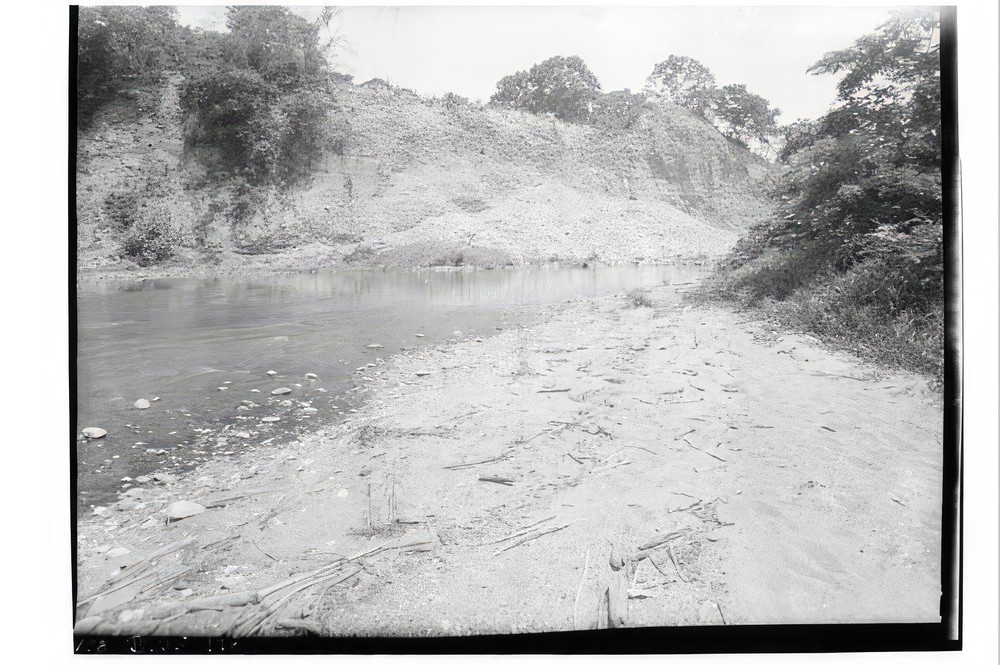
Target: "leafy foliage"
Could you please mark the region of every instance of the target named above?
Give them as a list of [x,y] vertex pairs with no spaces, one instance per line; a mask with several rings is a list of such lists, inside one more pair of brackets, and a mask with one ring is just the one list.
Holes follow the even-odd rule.
[[690,57],[672,55],[656,65],[647,79],[644,91],[648,97],[656,101],[669,103],[688,109],[713,123],[723,135],[747,147],[756,143],[769,144],[769,138],[776,133],[776,119],[781,110],[771,108],[769,102],[760,96],[747,90],[745,84],[732,84],[717,88],[715,76],[704,64]]
[[713,73],[704,65],[695,59],[685,56],[670,55],[667,59],[655,65],[653,70],[647,79],[644,91],[651,96],[689,109],[703,116],[712,107],[716,85],[716,81]]
[[747,146],[753,141],[768,142],[768,137],[774,133],[776,126],[776,119],[781,110],[770,108],[769,102],[760,96],[748,91],[744,84],[731,84],[723,87],[713,97],[710,112],[719,122],[720,130],[724,135]]
[[120,256],[134,261],[139,265],[144,267],[165,261],[173,256],[176,248],[180,241],[180,236],[171,224],[169,214],[165,211],[159,210],[135,219],[122,239],[120,249]]
[[[786,130],[786,142],[779,156],[789,166],[775,193],[780,199],[779,218],[758,227],[740,241],[724,267],[732,290],[756,302],[766,297],[798,301],[799,318],[805,316],[800,293],[812,293],[813,310],[824,312],[821,318],[804,317],[827,330],[847,331],[846,319],[864,310],[867,324],[880,321],[884,330],[918,326],[911,339],[922,339],[921,357],[942,357],[927,351],[927,339],[941,341],[943,286],[942,182],[940,160],[941,115],[938,52],[931,40],[939,21],[933,9],[897,13],[873,34],[860,38],[848,49],[827,54],[809,70],[815,74],[842,73],[836,106],[818,121],[797,123]],[[837,299],[838,309],[818,305],[816,293]],[[843,308],[849,299],[856,311],[852,313]]]
[[328,118],[334,106],[325,52],[331,45],[320,40],[322,29],[334,15],[329,10],[315,22],[310,22],[283,7],[240,6],[228,8],[227,25],[229,33],[217,36],[215,43],[205,45],[204,53],[210,54],[206,65],[190,75],[182,95],[182,107],[195,122],[190,123],[186,138],[187,146],[212,167],[232,176],[237,175],[251,184],[272,184],[286,186],[308,176],[312,165],[325,149],[341,144]]
[[105,6],[101,7],[83,7],[79,9],[77,31],[77,69],[76,74],[78,113],[80,127],[87,126],[94,112],[110,100],[126,81],[143,78],[157,78],[172,61],[176,39],[175,8],[166,6]]
[[100,6],[96,7],[80,7],[77,34],[78,39],[77,82],[82,86],[110,84],[122,78],[158,74],[169,60],[170,51],[174,41],[176,9],[166,6]]
[[581,58],[574,56],[567,57],[555,56],[535,65],[528,72],[522,71],[504,77],[497,83],[497,91],[491,98],[492,103],[503,108],[520,109],[536,114],[550,113],[563,120],[574,122],[584,122],[589,117],[591,104],[600,92],[600,83]]
[[631,92],[626,89],[621,91],[615,91],[597,96],[591,105],[590,122],[597,126],[612,130],[625,130],[631,128],[645,112],[649,106],[645,96]]

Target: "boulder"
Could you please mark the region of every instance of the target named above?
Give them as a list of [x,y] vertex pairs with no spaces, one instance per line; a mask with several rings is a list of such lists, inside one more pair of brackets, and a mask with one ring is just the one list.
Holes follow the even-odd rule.
[[191,501],[181,500],[172,503],[168,505],[165,511],[167,519],[174,521],[197,515],[205,511],[205,507],[200,504]]

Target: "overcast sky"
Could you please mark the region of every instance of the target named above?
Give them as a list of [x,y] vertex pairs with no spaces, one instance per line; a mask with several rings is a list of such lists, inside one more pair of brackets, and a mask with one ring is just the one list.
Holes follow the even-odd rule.
[[[889,8],[827,7],[497,7],[453,6],[449,7],[345,7],[341,16],[341,33],[351,46],[338,52],[333,60],[336,69],[353,75],[358,83],[377,77],[430,96],[452,92],[474,99],[488,100],[500,78],[556,55],[579,55],[598,78],[604,90],[640,90],[654,65],[672,54],[691,56],[711,68],[719,85],[743,83],[782,110],[781,123],[823,115],[835,97],[835,77],[807,75],[805,70],[826,52],[844,48],[888,18]],[[179,7],[181,22],[210,29],[224,29],[225,7]],[[294,8],[310,18],[318,13],[317,7]]]

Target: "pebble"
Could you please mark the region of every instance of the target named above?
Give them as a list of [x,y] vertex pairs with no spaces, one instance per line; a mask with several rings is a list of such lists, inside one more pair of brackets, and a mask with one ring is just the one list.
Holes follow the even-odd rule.
[[281,421],[280,417],[272,416],[262,417],[261,422],[268,423],[272,423]]
[[416,373],[414,374],[419,377],[429,376],[431,373],[430,371],[422,370],[414,372]]
[[134,407],[141,410],[150,408],[151,404],[148,400],[140,398],[134,402]]
[[384,349],[383,345],[375,343],[371,344],[370,344],[365,348],[374,350],[379,349]]
[[118,547],[111,549],[107,553],[108,558],[116,558],[132,552],[128,549],[123,547]]
[[271,395],[283,395],[288,394],[292,392],[290,388],[286,387],[277,388],[272,391]]
[[266,375],[270,376],[274,376],[277,375],[277,372],[273,370],[270,370],[266,372]]
[[318,413],[318,409],[311,407],[304,407],[301,412],[304,414],[310,415]]
[[314,373],[309,372],[311,373],[306,373],[304,378],[312,380],[318,379],[318,376]]
[[84,436],[89,439],[95,439],[104,437],[108,433],[104,429],[97,427],[88,427],[81,430]]

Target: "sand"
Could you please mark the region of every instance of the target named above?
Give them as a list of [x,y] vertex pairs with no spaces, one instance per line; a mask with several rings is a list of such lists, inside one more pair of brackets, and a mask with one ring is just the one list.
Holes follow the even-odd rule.
[[[621,295],[547,307],[539,324],[397,355],[366,375],[366,403],[346,424],[308,436],[291,446],[209,463],[167,485],[144,487],[98,515],[80,515],[78,531],[78,631],[98,634],[277,635],[454,635],[567,630],[612,626],[939,621],[943,404],[919,375],[880,372],[823,349],[811,338],[782,333],[725,309],[683,301],[674,286],[652,290],[653,307],[634,307]],[[204,512],[167,524],[164,511],[169,502],[196,501]]]

